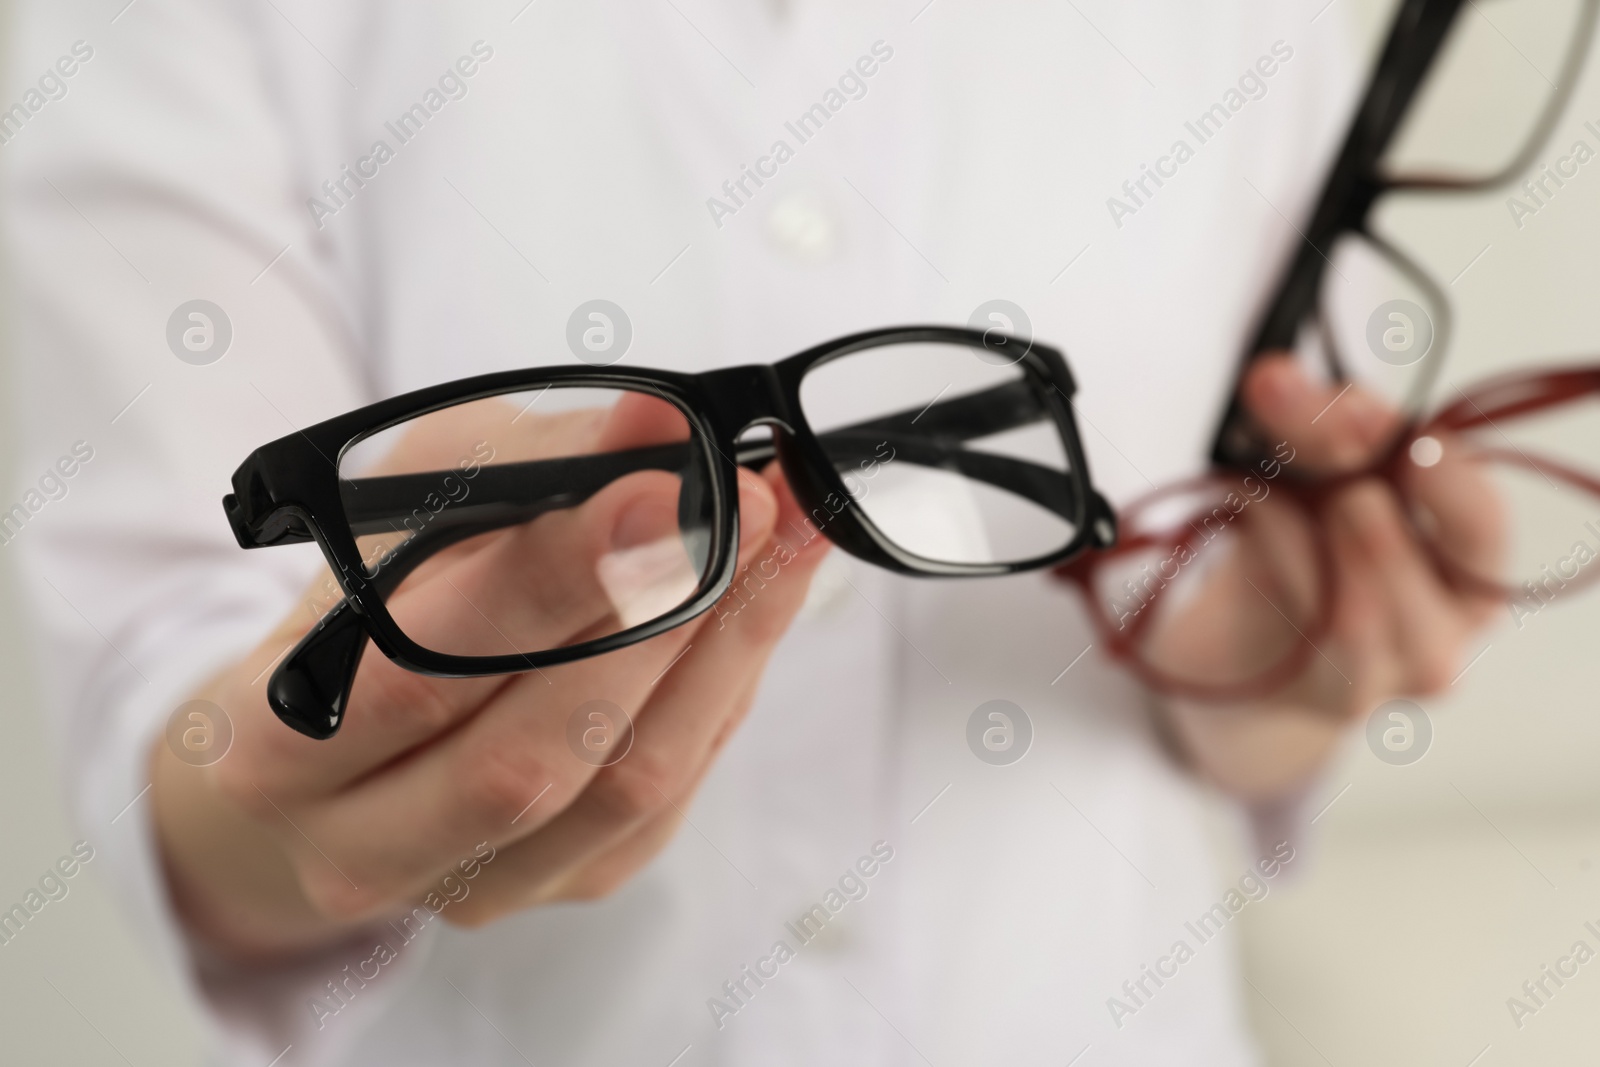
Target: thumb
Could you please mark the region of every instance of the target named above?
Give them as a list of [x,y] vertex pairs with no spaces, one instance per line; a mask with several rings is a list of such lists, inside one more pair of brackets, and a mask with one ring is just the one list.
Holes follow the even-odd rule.
[[[626,485],[627,494],[618,492],[598,521],[609,528],[609,548],[596,562],[596,573],[610,603],[628,625],[668,612],[685,601],[703,575],[697,573],[685,530],[680,527],[678,479],[658,472],[642,472],[621,480],[605,491],[609,494]],[[739,539],[737,549],[739,566],[743,566],[769,538],[779,509],[772,489],[755,473],[741,469],[738,473]]]
[[740,528],[739,533],[739,564],[744,566],[770,538],[779,514],[780,504],[772,486],[755,472],[742,468],[738,472]]
[[1305,465],[1318,472],[1337,473],[1361,468],[1374,461],[1400,427],[1400,416],[1396,411],[1358,385],[1315,382],[1290,354],[1280,353],[1257,359],[1247,373],[1240,392],[1246,408],[1262,428],[1274,439],[1288,442]]

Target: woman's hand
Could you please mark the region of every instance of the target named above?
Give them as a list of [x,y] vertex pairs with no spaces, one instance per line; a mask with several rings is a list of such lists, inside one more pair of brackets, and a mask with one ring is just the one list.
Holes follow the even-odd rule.
[[[1333,563],[1332,618],[1303,674],[1279,693],[1259,701],[1222,707],[1177,699],[1164,701],[1179,747],[1205,776],[1245,798],[1266,799],[1291,789],[1322,763],[1350,720],[1368,713],[1387,698],[1440,693],[1455,679],[1472,635],[1486,624],[1497,602],[1453,588],[1434,566],[1391,486],[1375,478],[1357,480],[1338,492],[1318,516]],[[1339,396],[1340,387],[1315,383],[1286,355],[1260,359],[1243,382],[1244,403],[1267,434],[1295,449],[1294,475],[1328,475],[1360,470],[1378,459],[1400,424],[1398,414],[1356,386]],[[1430,470],[1426,490],[1431,513],[1445,527],[1435,534],[1444,541],[1496,550],[1499,521],[1472,469],[1446,463]],[[1286,588],[1305,584],[1290,577],[1282,583]]]
[[[764,477],[740,471],[741,569],[757,559],[779,570],[739,611],[707,615],[643,643],[565,666],[511,676],[444,680],[407,672],[370,648],[361,663],[342,729],[331,741],[311,741],[280,724],[266,702],[263,683],[277,657],[318,621],[315,609],[302,606],[248,656],[196,695],[223,707],[235,727],[232,748],[215,766],[193,768],[159,744],[153,758],[154,812],[176,908],[194,933],[227,954],[256,958],[310,949],[341,937],[356,925],[410,910],[459,865],[494,855],[476,869],[470,892],[441,912],[444,919],[472,926],[542,902],[598,897],[618,887],[665,845],[712,760],[749,707],[768,656],[798,610],[827,542],[794,543],[806,520],[775,467]],[[591,630],[615,605],[595,600],[608,592],[572,561],[599,557],[675,527],[676,489],[660,471],[622,478],[575,509],[431,558],[403,586],[406,614],[439,635],[470,631],[483,623],[472,602],[538,590],[516,604],[518,629],[561,644]],[[592,699],[620,706],[634,724],[631,747],[619,761],[598,767],[569,748],[569,719]]]

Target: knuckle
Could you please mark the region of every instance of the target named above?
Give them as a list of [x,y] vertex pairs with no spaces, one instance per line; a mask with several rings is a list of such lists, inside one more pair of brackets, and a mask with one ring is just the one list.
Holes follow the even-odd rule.
[[441,916],[448,925],[467,930],[477,930],[491,923],[497,916],[485,910],[453,910]]
[[622,821],[634,821],[645,817],[666,805],[671,776],[665,762],[659,755],[634,752],[601,773],[590,787],[591,796],[608,814]]
[[227,803],[256,823],[267,823],[275,819],[281,820],[279,813],[268,796],[257,783],[257,775],[241,760],[224,759],[212,767],[212,783],[218,795]]
[[712,737],[709,750],[713,756],[718,755],[746,716],[748,709],[748,704],[718,726],[716,733]]
[[747,644],[760,647],[775,643],[786,630],[788,621],[787,612],[772,609],[776,605],[765,605],[769,610],[756,610],[749,613],[749,617],[741,628]]
[[1455,656],[1440,652],[1420,655],[1413,668],[1413,687],[1415,695],[1428,696],[1436,696],[1449,688],[1456,669]]
[[455,719],[455,711],[436,680],[404,670],[385,659],[370,657],[375,667],[360,679],[356,692],[360,694],[364,713],[377,729],[386,732],[432,735],[448,727]]
[[386,902],[386,896],[370,885],[356,885],[318,855],[300,858],[295,864],[297,876],[303,893],[313,910],[322,918],[340,922],[348,922],[366,918],[381,909]]
[[479,929],[489,924],[501,916],[506,909],[502,906],[485,903],[474,898],[460,901],[440,914],[450,925],[465,929]]
[[805,585],[795,588],[796,583],[789,582],[782,585],[775,584],[764,591],[764,595],[746,606],[728,621],[728,628],[735,630],[743,646],[760,649],[773,645],[783,636],[803,597]]
[[613,895],[627,879],[619,874],[589,876],[579,879],[565,887],[561,895],[564,900],[586,903],[600,901]]
[[470,814],[487,822],[510,824],[554,777],[545,761],[525,743],[507,743],[501,738],[497,744],[480,746],[463,763],[461,778],[462,798]]
[[[291,766],[304,759],[307,745],[320,744],[284,726],[262,696],[251,701],[245,714],[235,719],[240,729],[226,757],[216,765],[219,769],[231,763],[236,771],[240,763],[251,764],[264,768]],[[223,704],[224,708],[231,716],[234,704]]]

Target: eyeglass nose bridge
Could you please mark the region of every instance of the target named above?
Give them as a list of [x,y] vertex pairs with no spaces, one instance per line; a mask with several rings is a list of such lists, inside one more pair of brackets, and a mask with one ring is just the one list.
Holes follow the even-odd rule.
[[755,426],[768,425],[791,435],[797,420],[775,367],[768,365],[750,364],[715,370],[701,375],[701,385],[717,430],[733,441]]

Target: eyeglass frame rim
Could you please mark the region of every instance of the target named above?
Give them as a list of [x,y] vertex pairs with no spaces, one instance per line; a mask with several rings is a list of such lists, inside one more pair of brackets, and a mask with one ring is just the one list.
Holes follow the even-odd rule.
[[[649,368],[574,364],[499,371],[432,385],[354,409],[258,447],[237,469],[223,505],[240,546],[248,549],[315,540],[366,634],[386,656],[410,671],[440,677],[475,677],[524,672],[599,655],[644,641],[682,625],[710,609],[732,585],[737,567],[738,522],[736,440],[753,426],[772,425],[776,456],[787,475],[799,470],[813,480],[791,479],[791,488],[807,511],[826,505],[818,487],[836,493],[847,502],[830,520],[829,540],[851,554],[896,573],[935,577],[1000,576],[1057,565],[1104,539],[1096,527],[1105,519],[1114,537],[1115,515],[1092,483],[1071,403],[1077,386],[1061,351],[1033,340],[1012,364],[1038,380],[1070,467],[1061,473],[1072,482],[1080,514],[1072,539],[1056,551],[1022,561],[991,564],[942,563],[914,556],[884,536],[858,506],[803,414],[799,389],[807,373],[832,360],[865,350],[902,343],[939,342],[983,350],[989,333],[956,326],[915,325],[879,328],[833,339],[770,364],[749,364],[698,373]],[[534,652],[485,657],[453,655],[426,648],[407,636],[389,613],[383,596],[367,594],[370,583],[340,495],[338,465],[345,452],[363,439],[411,419],[461,403],[558,383],[654,393],[678,409],[706,451],[715,525],[705,574],[691,599],[665,615],[590,641]],[[761,396],[752,406],[748,385],[760,384]]]
[[[1384,454],[1361,469],[1313,479],[1288,477],[1280,487],[1312,511],[1326,506],[1333,495],[1362,480],[1377,478],[1389,486],[1403,502],[1413,499],[1401,472],[1414,442],[1423,437],[1495,426],[1496,419],[1518,418],[1589,397],[1600,400],[1600,365],[1600,361],[1505,372],[1489,376],[1460,391],[1460,396],[1424,417],[1408,420]],[[1192,515],[1177,537],[1161,535],[1122,537],[1115,546],[1083,555],[1056,568],[1054,574],[1078,586],[1089,615],[1111,655],[1129,666],[1145,683],[1164,695],[1210,703],[1257,699],[1272,695],[1298,676],[1320,651],[1316,643],[1333,622],[1333,557],[1326,536],[1315,536],[1319,613],[1303,627],[1294,652],[1268,670],[1241,682],[1209,684],[1180,679],[1145,661],[1136,651],[1137,636],[1153,617],[1142,606],[1133,623],[1119,628],[1099,599],[1094,581],[1097,570],[1120,556],[1150,546],[1174,551],[1191,542]],[[1423,549],[1441,577],[1460,591],[1508,603],[1514,602],[1523,590],[1479,577],[1452,559],[1431,539],[1423,538]],[[1164,497],[1213,485],[1224,488],[1229,478],[1251,477],[1255,472],[1220,468],[1149,491],[1121,510],[1123,520]],[[1562,479],[1586,483],[1581,488],[1600,498],[1600,481],[1561,469]],[[1522,465],[1543,472],[1537,456],[1521,455]],[[1495,395],[1509,388],[1521,395],[1497,400]],[[1599,570],[1588,576],[1583,586],[1600,583]],[[1562,465],[1546,460],[1552,470]]]

